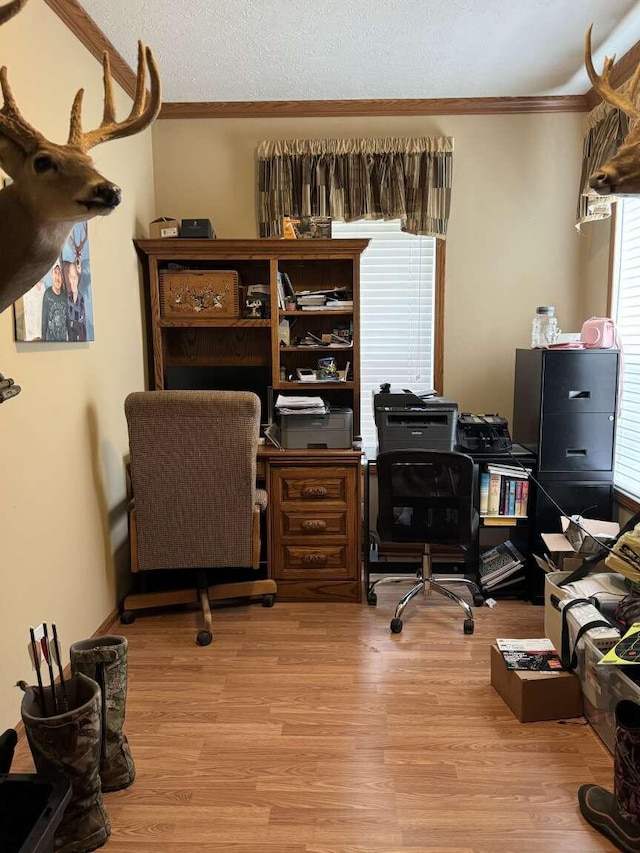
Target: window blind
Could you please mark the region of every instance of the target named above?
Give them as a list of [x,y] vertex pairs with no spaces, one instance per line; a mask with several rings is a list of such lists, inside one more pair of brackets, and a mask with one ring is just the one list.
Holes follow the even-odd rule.
[[622,374],[622,403],[616,426],[616,442],[614,472],[615,487],[640,500],[640,199],[628,198],[623,201],[617,200],[613,287],[613,304],[612,311],[623,346]]
[[363,447],[368,454],[376,456],[377,438],[372,405],[372,391],[378,391],[381,383],[389,382],[394,389],[408,388],[414,391],[425,391],[433,388],[434,362],[434,312],[436,239],[432,237],[411,235],[401,231],[400,220],[382,221],[332,222],[333,238],[370,238],[371,242],[361,257],[360,279],[361,369],[361,428]]

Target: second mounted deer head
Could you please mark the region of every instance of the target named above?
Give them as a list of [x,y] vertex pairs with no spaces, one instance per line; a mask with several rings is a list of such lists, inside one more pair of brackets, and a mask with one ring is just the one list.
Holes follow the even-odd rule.
[[594,88],[604,100],[627,115],[630,121],[628,132],[614,156],[589,177],[589,186],[600,195],[640,195],[640,111],[634,102],[640,79],[640,64],[624,92],[616,91],[611,83],[611,73],[616,57],[605,57],[602,74],[598,75],[592,62],[591,39],[592,26],[588,28],[585,38],[585,65],[590,80]]
[[[11,185],[0,192],[0,313],[25,293],[53,266],[74,224],[98,216],[109,215],[121,202],[121,190],[116,184],[99,174],[87,152],[100,143],[137,134],[147,128],[157,116],[161,105],[161,85],[159,72],[150,48],[139,43],[135,98],[129,115],[124,121],[117,121],[113,86],[108,53],[103,56],[104,110],[102,122],[97,129],[84,132],[81,120],[83,89],[79,90],[72,105],[68,142],[64,145],[51,142],[25,120],[20,113],[9,84],[6,67],[0,68],[0,86],[4,100],[0,115],[0,166],[13,179]],[[28,0],[14,0],[0,8],[0,25],[7,21],[23,7]],[[147,71],[150,79],[150,92],[146,88]]]

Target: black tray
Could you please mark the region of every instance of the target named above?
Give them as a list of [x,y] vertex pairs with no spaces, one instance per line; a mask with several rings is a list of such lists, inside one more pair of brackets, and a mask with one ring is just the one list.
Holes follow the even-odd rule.
[[36,774],[0,774],[0,834],[2,853],[53,853],[55,832],[60,823],[66,806],[71,796],[71,787],[67,778],[61,777],[50,780]]

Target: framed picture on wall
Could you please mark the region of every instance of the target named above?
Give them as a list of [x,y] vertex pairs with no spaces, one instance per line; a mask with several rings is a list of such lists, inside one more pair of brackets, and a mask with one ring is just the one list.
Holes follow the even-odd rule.
[[60,257],[42,279],[18,301],[14,305],[16,342],[85,342],[94,340],[94,330],[88,231],[87,222],[75,225],[62,250]]

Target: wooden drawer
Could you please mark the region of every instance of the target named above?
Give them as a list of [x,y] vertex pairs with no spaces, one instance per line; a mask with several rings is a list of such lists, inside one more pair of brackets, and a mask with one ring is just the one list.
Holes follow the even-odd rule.
[[280,512],[280,533],[282,537],[295,537],[300,540],[333,537],[345,538],[348,533],[348,518],[347,511],[328,511],[321,509],[314,511],[304,511],[296,509],[291,510],[285,509]]
[[274,469],[274,480],[280,503],[328,503],[347,506],[351,484],[355,477],[355,471],[345,468],[301,468]]
[[339,579],[354,577],[353,572],[349,569],[348,548],[347,544],[308,546],[282,543],[277,564],[274,573],[274,578],[302,578],[306,577]]

